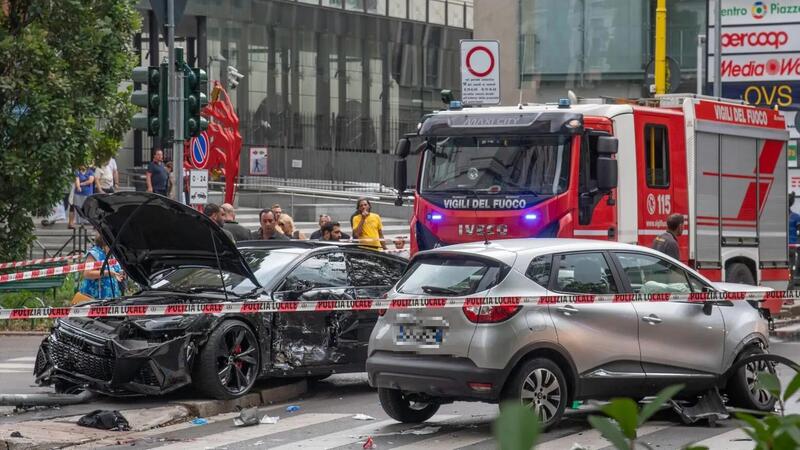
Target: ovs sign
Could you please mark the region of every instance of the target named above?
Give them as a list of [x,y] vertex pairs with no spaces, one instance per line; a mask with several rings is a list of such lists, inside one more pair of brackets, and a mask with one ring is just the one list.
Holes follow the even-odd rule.
[[751,105],[771,107],[777,106],[782,108],[789,107],[800,102],[800,82],[762,82],[760,83],[731,83],[723,84],[723,96],[729,98],[739,98]]

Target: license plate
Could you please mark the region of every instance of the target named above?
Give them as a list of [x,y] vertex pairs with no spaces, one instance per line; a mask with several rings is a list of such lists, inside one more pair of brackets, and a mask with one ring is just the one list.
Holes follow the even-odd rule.
[[438,346],[443,342],[445,334],[444,327],[432,326],[406,325],[398,325],[395,337],[395,342],[399,345]]

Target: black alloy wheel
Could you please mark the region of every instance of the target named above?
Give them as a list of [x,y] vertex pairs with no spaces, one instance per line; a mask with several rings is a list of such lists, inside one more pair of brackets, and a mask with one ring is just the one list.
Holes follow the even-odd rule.
[[[732,377],[728,383],[727,390],[729,401],[732,406],[765,412],[770,412],[774,410],[777,399],[771,394],[760,386],[758,382],[758,374],[761,372],[776,373],[774,364],[766,361],[753,361],[740,368]],[[764,354],[764,350],[758,347],[752,347],[742,352],[737,361],[743,358],[755,355]]]
[[196,364],[195,386],[206,394],[218,399],[228,399],[238,397],[248,392],[254,384],[258,376],[260,365],[260,356],[258,344],[255,334],[246,324],[237,320],[225,321],[215,330],[202,350]]

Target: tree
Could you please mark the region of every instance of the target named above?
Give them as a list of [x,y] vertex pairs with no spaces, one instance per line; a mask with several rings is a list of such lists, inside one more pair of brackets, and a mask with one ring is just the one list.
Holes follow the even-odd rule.
[[33,214],[44,214],[62,198],[69,188],[73,170],[79,165],[102,161],[116,153],[129,126],[133,111],[128,92],[120,88],[121,83],[129,78],[133,64],[132,39],[141,26],[135,0],[0,0],[0,145],[0,261],[21,258],[33,239]]

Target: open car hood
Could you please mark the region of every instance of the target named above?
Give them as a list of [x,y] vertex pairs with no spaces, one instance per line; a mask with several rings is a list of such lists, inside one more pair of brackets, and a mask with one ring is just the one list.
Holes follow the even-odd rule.
[[130,278],[144,286],[150,286],[150,277],[162,270],[187,265],[214,268],[248,277],[255,285],[259,286],[255,276],[238,249],[217,224],[196,210],[160,195],[141,192],[123,192],[112,194],[98,194],[87,198],[82,208],[82,214],[94,227],[98,229],[109,246],[113,246],[112,253]]

